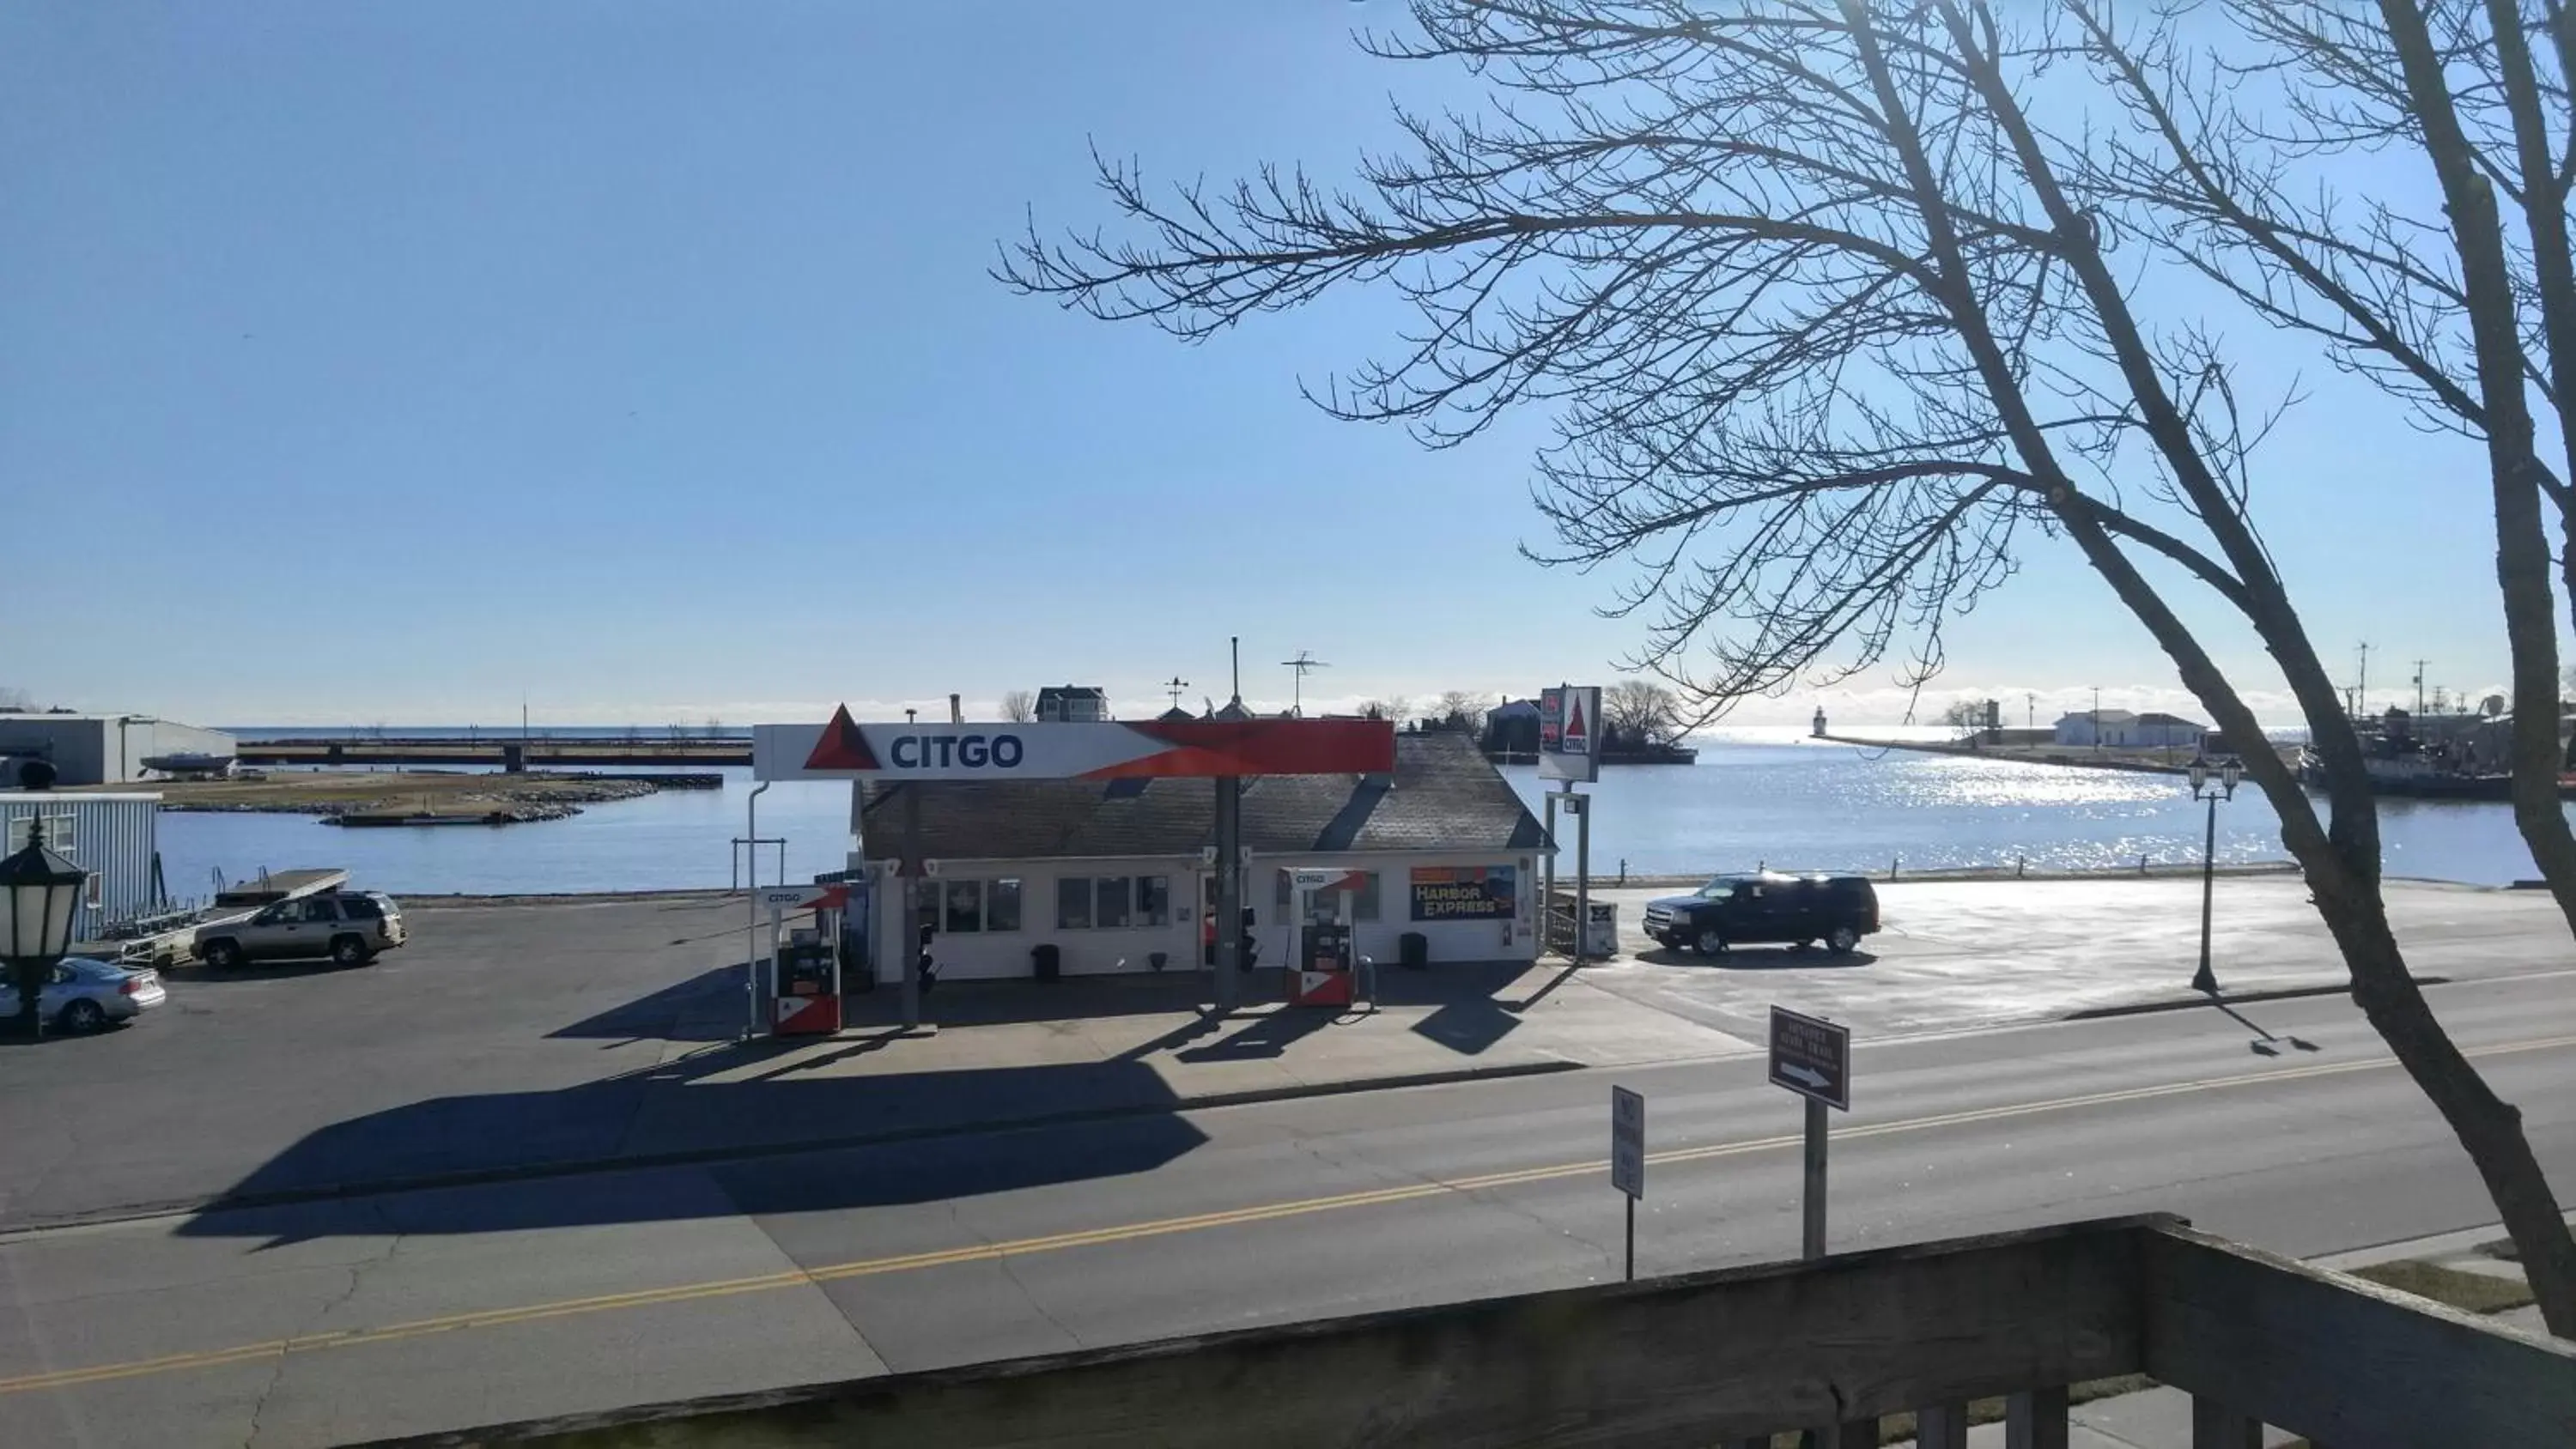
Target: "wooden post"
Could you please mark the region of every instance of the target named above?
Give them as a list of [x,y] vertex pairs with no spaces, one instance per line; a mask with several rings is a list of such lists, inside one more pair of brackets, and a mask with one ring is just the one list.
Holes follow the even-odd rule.
[[2195,1395],[2192,1402],[2192,1426],[2191,1449],[2261,1449],[2263,1436],[2261,1423],[2207,1396]]
[[1917,1449],[1967,1449],[1969,1424],[1968,1407],[1965,1401],[1954,1401],[1917,1410]]
[[1879,1420],[1873,1416],[1834,1425],[1821,1437],[1825,1449],[1879,1449]]
[[2014,1393],[2006,1401],[2006,1449],[2068,1449],[2069,1438],[2067,1389],[2063,1385]]

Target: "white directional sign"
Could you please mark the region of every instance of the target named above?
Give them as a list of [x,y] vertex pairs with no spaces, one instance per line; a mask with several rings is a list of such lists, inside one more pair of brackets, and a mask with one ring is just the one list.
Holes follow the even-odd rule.
[[1768,1079],[1774,1084],[1847,1112],[1850,1104],[1849,1027],[1774,1006],[1770,1012]]
[[1612,1135],[1611,1174],[1614,1186],[1632,1199],[1641,1199],[1644,1194],[1645,1168],[1645,1100],[1641,1094],[1615,1085],[1612,1090]]

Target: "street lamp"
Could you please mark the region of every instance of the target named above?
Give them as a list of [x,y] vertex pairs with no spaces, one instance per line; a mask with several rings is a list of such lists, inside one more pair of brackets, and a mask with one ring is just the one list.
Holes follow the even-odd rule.
[[2240,761],[2231,757],[2222,764],[2214,781],[2207,760],[2196,756],[2187,773],[2193,800],[2208,802],[2204,852],[2204,895],[2201,922],[2199,965],[2190,987],[2196,991],[2214,996],[2218,989],[2211,966],[2211,945],[2214,878],[2215,809],[2219,801],[2231,798],[2242,776]]
[[42,1027],[38,1009],[44,978],[69,950],[72,931],[88,872],[43,844],[42,815],[31,817],[28,845],[0,862],[0,957],[10,969],[28,1036],[41,1036]]

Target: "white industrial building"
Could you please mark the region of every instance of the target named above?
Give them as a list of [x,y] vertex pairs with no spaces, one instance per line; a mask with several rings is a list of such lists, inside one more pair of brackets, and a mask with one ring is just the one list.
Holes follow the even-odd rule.
[[68,793],[52,791],[0,791],[0,855],[17,851],[27,845],[33,820],[42,817],[45,845],[90,872],[83,908],[76,922],[75,940],[97,939],[109,925],[152,913],[163,896],[157,853],[157,813],[161,796],[151,793]]
[[2152,749],[2200,747],[2207,728],[2201,724],[2166,713],[2140,714],[2125,710],[2107,709],[2068,713],[2055,722],[2054,742],[2061,746]]
[[[935,957],[943,981],[1032,976],[1034,947],[1054,945],[1066,975],[1149,971],[1160,952],[1166,969],[1191,970],[1208,961],[1214,894],[1214,782],[1203,777],[1154,779],[872,784],[855,791],[854,824],[867,872],[891,898],[907,832],[914,829],[937,906]],[[1467,734],[1398,734],[1392,775],[1268,776],[1244,781],[1242,829],[1258,966],[1283,966],[1291,951],[1298,904],[1285,870],[1323,866],[1349,873],[1355,951],[1392,967],[1407,933],[1420,932],[1430,962],[1532,961],[1538,953],[1536,868],[1547,843],[1539,824]],[[873,959],[897,962],[910,952],[898,910],[877,911]],[[1320,915],[1339,908],[1330,895],[1310,903]]]
[[125,784],[150,778],[155,772],[149,761],[179,759],[202,763],[233,758],[237,745],[232,735],[137,714],[0,712],[0,788],[19,784],[19,765],[32,759],[50,762],[57,773],[52,783],[59,787]]

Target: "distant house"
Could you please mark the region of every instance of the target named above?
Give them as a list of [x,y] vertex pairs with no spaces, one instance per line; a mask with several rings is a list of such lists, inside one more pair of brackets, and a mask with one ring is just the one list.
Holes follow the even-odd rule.
[[2206,729],[2200,724],[2166,713],[2139,714],[2124,710],[2076,711],[2062,716],[2054,725],[2053,742],[2061,746],[2119,748],[2198,748]]
[[1487,712],[1481,744],[1488,753],[1503,755],[1536,755],[1540,747],[1540,703],[1536,700],[1508,700]]
[[2169,714],[2151,712],[2137,716],[2133,729],[2133,742],[2141,748],[2191,748],[2198,751],[2208,728],[2200,723]]
[[1105,691],[1096,687],[1066,685],[1042,687],[1034,709],[1038,722],[1098,723],[1108,721],[1110,717]]

